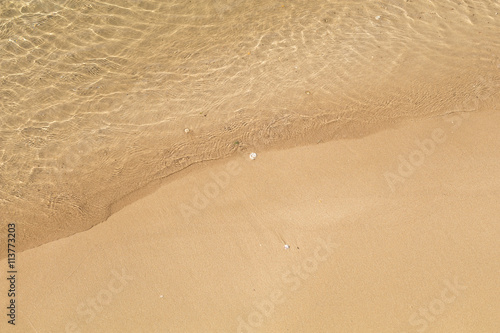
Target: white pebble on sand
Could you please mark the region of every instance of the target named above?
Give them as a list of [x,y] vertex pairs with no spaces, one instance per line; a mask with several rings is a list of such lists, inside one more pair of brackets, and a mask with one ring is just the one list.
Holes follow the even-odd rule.
[[255,160],[257,156],[257,154],[255,153],[251,153],[249,157],[251,158],[249,159]]
[[285,249],[289,249],[290,247],[287,243],[284,247]]
[[185,133],[189,133],[191,131],[187,128],[183,131],[185,131]]
[[380,16],[376,16],[375,19],[378,20],[382,17]]

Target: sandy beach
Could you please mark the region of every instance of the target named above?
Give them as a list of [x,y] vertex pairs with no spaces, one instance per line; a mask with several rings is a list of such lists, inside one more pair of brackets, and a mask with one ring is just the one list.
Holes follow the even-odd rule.
[[205,2],[116,0],[112,2],[35,0],[0,3],[0,298],[3,309],[0,332],[398,332],[500,332],[500,166],[500,55],[500,3],[493,1],[326,1],[210,0]]
[[[499,152],[490,146],[500,139],[498,112],[488,111],[478,114],[457,113],[450,118],[439,118],[407,123],[397,129],[385,131],[360,139],[335,141],[277,151],[260,152],[254,161],[244,155],[218,161],[190,170],[122,209],[103,223],[87,231],[43,245],[19,254],[21,320],[13,331],[26,332],[305,332],[494,332],[498,327],[499,253],[498,195],[500,190]],[[398,170],[401,156],[411,168]],[[405,181],[394,183],[389,175],[400,177]]]
[[150,184],[201,162],[229,157],[249,149],[262,150],[297,146],[347,138],[357,138],[396,126],[402,121],[442,115],[490,91],[499,81],[499,3],[486,1],[407,2],[403,3],[298,1],[293,2],[261,0],[254,2],[215,0],[200,3],[178,0],[168,2],[119,0],[114,3],[39,0],[34,2],[12,1],[2,5],[1,74],[0,188],[1,221],[18,221],[23,229],[18,247],[24,250],[86,230],[106,220],[117,202]]

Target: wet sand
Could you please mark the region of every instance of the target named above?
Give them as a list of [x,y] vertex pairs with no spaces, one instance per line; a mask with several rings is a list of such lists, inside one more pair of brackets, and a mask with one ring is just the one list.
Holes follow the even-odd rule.
[[[0,331],[39,332],[491,332],[499,331],[499,181],[500,27],[498,2],[462,1],[423,2],[281,1],[135,1],[93,2],[92,1],[7,1],[0,5],[0,218],[3,231],[9,223],[16,222],[17,278],[17,320],[15,328],[0,320]],[[8,290],[6,248],[0,248],[1,294]],[[0,232],[0,244],[5,244],[7,232]]]
[[474,114],[464,112],[417,122],[408,122],[397,129],[384,131],[359,139],[341,140],[277,151],[259,152],[254,161],[244,155],[222,160],[191,170],[117,212],[105,222],[87,231],[28,250],[19,255],[19,300],[22,310],[15,331],[62,332],[275,332],[420,332],[494,332],[499,324],[499,246],[498,197],[500,190],[499,150],[493,148],[500,138],[498,112],[490,110]]

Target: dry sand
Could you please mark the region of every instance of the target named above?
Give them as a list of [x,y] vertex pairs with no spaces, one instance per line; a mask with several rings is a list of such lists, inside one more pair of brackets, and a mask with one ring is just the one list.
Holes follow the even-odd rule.
[[117,1],[35,0],[0,3],[0,301],[7,303],[6,225],[14,221],[17,225],[16,326],[8,325],[5,313],[0,323],[0,332],[500,332],[500,247],[499,240],[500,154],[500,95],[500,3],[496,1],[452,0],[438,1],[295,1],[185,0]]
[[[499,329],[500,234],[498,199],[500,192],[500,151],[494,148],[500,139],[499,113],[490,110],[471,115],[467,112],[415,122],[359,139],[335,141],[277,151],[259,152],[254,162],[244,155],[214,162],[192,170],[164,184],[154,192],[132,203],[92,229],[24,252],[19,255],[19,317],[15,332],[166,332],[495,332]],[[414,162],[413,169],[398,171],[399,157]],[[389,173],[405,180],[394,184],[385,180]],[[426,145],[429,154],[424,154],[416,141]],[[197,191],[213,196],[204,201]]]
[[[110,207],[122,198],[152,182],[203,161],[228,157],[246,148],[265,149],[274,146],[293,146],[348,137],[355,138],[392,126],[405,119],[419,119],[442,114],[477,95],[477,89],[490,89],[479,78],[500,82],[500,22],[498,1],[327,1],[319,0],[273,1],[210,0],[204,1],[174,0],[162,1],[115,0],[111,2],[66,0],[2,1],[0,29],[0,220],[16,220],[22,230],[19,247],[26,249],[88,229],[106,219],[111,213]],[[185,127],[191,129],[189,136],[184,133]]]

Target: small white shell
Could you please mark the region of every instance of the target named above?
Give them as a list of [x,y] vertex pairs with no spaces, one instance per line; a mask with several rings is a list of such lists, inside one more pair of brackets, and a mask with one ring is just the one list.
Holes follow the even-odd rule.
[[257,154],[256,153],[252,153],[249,155],[250,159],[255,160],[257,156]]
[[187,128],[183,131],[185,131],[185,133],[189,133],[191,131]]
[[378,20],[382,17],[380,16],[376,16],[375,19]]
[[285,249],[289,249],[291,247],[287,244],[285,245],[284,246]]

